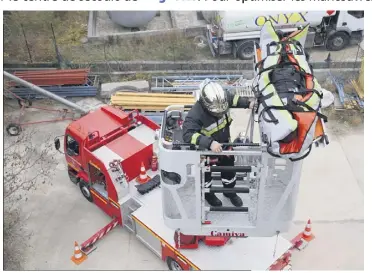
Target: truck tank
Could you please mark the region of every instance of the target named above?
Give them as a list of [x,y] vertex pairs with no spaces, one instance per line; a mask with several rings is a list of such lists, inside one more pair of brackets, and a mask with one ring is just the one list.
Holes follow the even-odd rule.
[[140,27],[144,26],[150,22],[156,15],[158,11],[107,11],[107,13],[110,19],[115,23],[124,27],[131,28]]
[[255,31],[260,31],[264,23],[269,20],[273,23],[275,28],[295,28],[300,26],[304,26],[310,23],[310,26],[317,26],[321,23],[323,18],[329,16],[326,11],[289,11],[285,12],[275,11],[218,11],[216,20],[221,22],[220,25],[222,29],[225,33],[231,33]]

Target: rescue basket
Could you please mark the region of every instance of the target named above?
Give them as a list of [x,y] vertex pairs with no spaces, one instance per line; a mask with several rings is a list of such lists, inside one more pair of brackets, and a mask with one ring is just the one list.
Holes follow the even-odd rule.
[[[170,106],[165,110],[158,142],[159,148],[159,165],[162,195],[163,214],[164,222],[166,226],[185,235],[239,237],[270,237],[289,230],[294,215],[300,179],[302,161],[292,162],[288,159],[278,158],[273,157],[266,152],[266,145],[251,142],[252,136],[244,137],[232,143],[223,143],[232,147],[232,150],[225,150],[218,156],[235,156],[235,166],[218,166],[211,158],[217,154],[210,151],[206,151],[192,144],[184,143],[178,132],[182,129],[178,125],[176,128],[167,126],[166,120],[170,116],[185,118],[186,114],[184,106]],[[221,172],[234,169],[236,173],[236,187],[232,189],[223,188],[221,184]],[[242,198],[243,206],[235,208],[227,198],[222,195],[226,192],[235,192]],[[214,192],[222,202],[222,207],[213,207],[204,200],[207,192]],[[254,128],[259,126],[253,121],[255,115],[251,115],[247,128],[254,135]],[[209,172],[212,177],[212,185],[208,189],[205,184],[205,176]],[[169,132],[171,137],[167,138]]]

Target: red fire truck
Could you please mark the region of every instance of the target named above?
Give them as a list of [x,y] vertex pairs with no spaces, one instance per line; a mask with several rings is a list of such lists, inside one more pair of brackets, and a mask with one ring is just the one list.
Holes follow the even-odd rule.
[[[239,238],[215,236],[185,236],[181,238],[180,234],[165,225],[163,219],[162,193],[160,188],[161,178],[156,168],[156,158],[153,157],[159,126],[144,116],[135,111],[127,113],[110,106],[104,106],[84,116],[68,125],[66,129],[63,141],[63,148],[68,166],[68,174],[72,182],[78,186],[86,199],[99,207],[111,218],[111,222],[78,247],[86,258],[88,254],[93,255],[92,250],[96,247],[97,241],[115,227],[120,226],[134,233],[136,237],[167,264],[170,270],[278,270],[289,269],[292,251],[304,247],[307,243],[302,232],[290,241],[279,235],[270,237],[253,237]],[[59,138],[55,138],[55,146],[58,151],[61,145]],[[168,118],[165,111],[164,123]]]

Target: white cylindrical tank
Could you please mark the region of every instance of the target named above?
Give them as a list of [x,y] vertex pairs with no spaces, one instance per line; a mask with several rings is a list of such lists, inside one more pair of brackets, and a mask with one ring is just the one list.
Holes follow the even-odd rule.
[[[323,18],[331,15],[325,11],[289,11],[285,12],[277,11],[218,11],[216,20],[221,22],[220,25],[224,32],[231,33],[255,31],[259,31],[264,23],[269,20],[273,23],[274,27],[280,26],[286,28],[295,28],[300,26],[304,26],[308,24],[312,26],[317,26],[321,23]],[[331,14],[332,17],[335,14]]]
[[140,27],[144,26],[150,22],[156,15],[158,11],[107,11],[107,13],[111,20],[115,23],[124,27],[132,28],[133,27]]

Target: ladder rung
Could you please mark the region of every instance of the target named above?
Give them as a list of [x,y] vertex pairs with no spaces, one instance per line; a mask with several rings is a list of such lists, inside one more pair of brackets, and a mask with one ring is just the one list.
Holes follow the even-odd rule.
[[220,187],[211,187],[209,190],[209,192],[214,193],[249,193],[250,191],[250,189],[245,187],[226,188]]
[[[246,179],[247,175],[243,176],[237,175],[236,177],[236,181],[237,180],[241,181],[239,180],[244,180],[245,177]],[[221,180],[221,175],[215,175],[217,176],[212,176],[212,179],[215,180]]]
[[250,172],[252,171],[252,167],[250,166],[211,166],[210,168],[210,172],[245,172]]
[[222,212],[248,212],[248,207],[211,207],[210,206],[209,211]]

